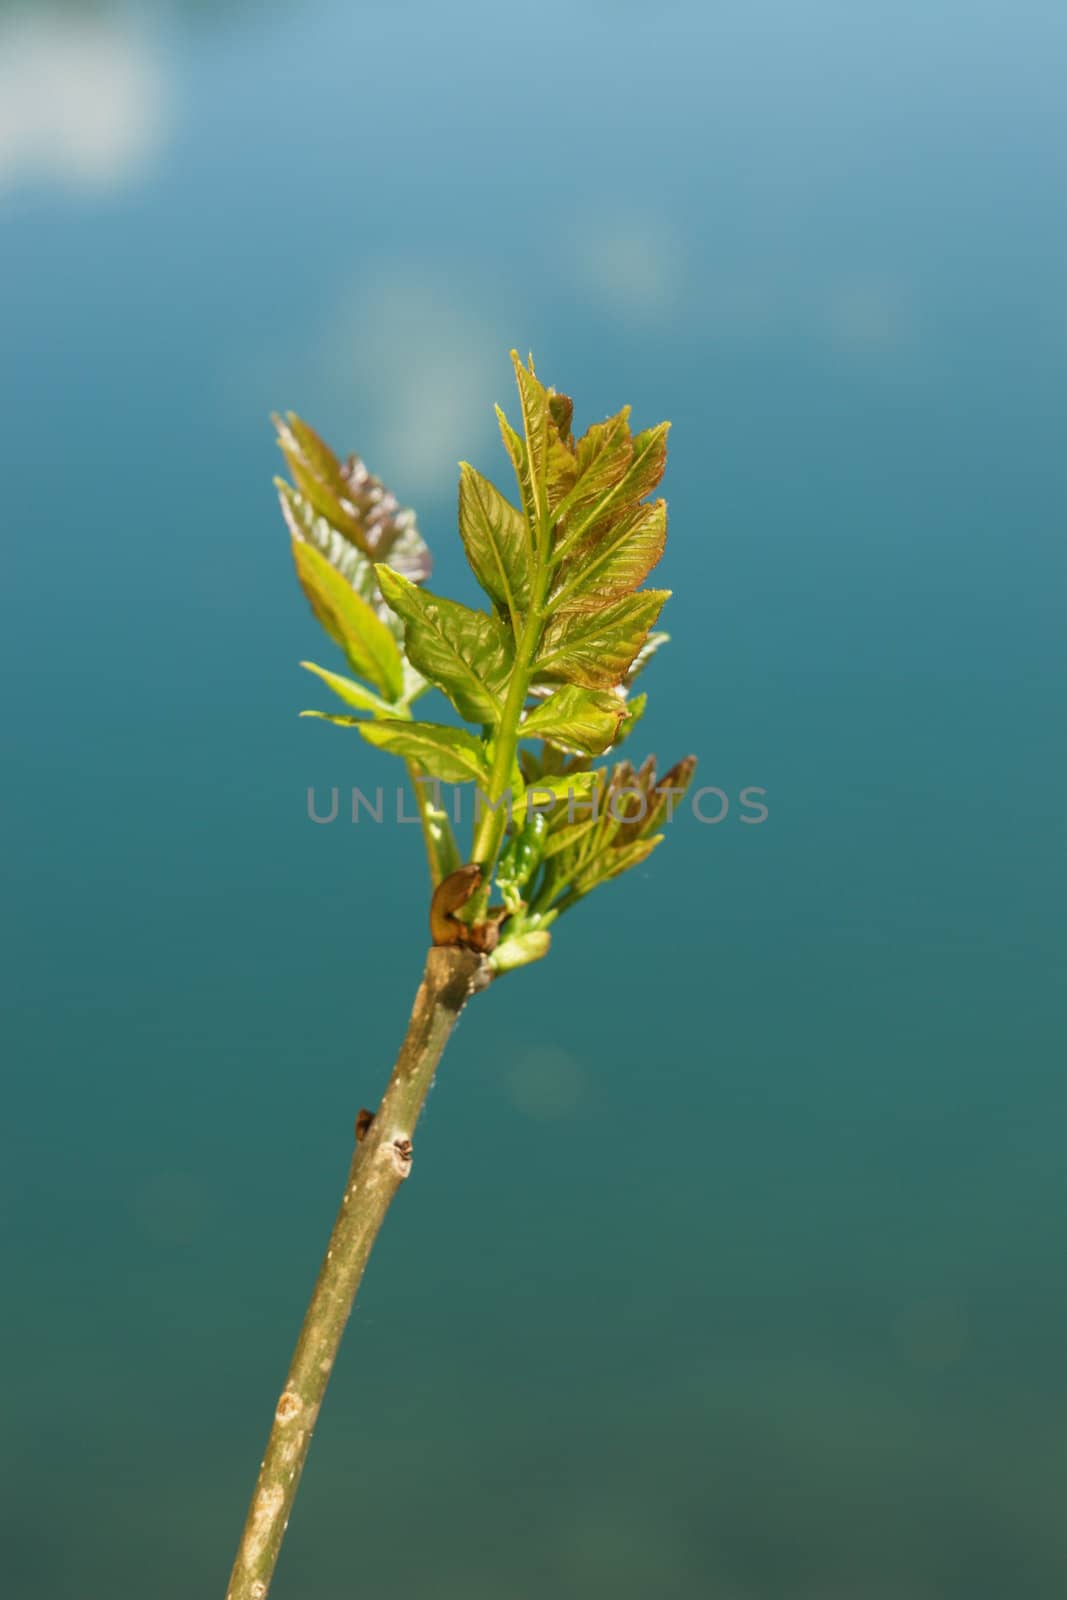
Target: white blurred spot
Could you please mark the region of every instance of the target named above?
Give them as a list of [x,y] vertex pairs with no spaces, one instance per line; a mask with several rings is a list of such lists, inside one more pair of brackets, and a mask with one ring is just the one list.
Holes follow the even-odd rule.
[[563,1049],[540,1047],[528,1051],[511,1070],[509,1084],[514,1102],[521,1112],[535,1120],[555,1120],[572,1115],[577,1111],[588,1091],[588,1077],[583,1065]]
[[667,223],[624,224],[608,220],[590,227],[575,238],[576,274],[598,309],[629,321],[655,320],[675,309],[679,301],[683,276],[683,253],[679,240]]
[[117,19],[37,10],[0,17],[0,192],[25,181],[47,181],[81,189],[115,188],[138,176],[160,148],[168,121],[168,86],[160,60],[143,38]]
[[386,478],[405,502],[453,482],[460,458],[469,457],[496,431],[491,401],[496,396],[510,403],[510,364],[506,356],[517,335],[506,327],[495,328],[476,308],[471,296],[457,294],[449,281],[424,268],[407,265],[378,271],[360,284],[331,327],[320,364],[330,382],[341,388],[355,423],[371,414],[375,419],[373,471]]

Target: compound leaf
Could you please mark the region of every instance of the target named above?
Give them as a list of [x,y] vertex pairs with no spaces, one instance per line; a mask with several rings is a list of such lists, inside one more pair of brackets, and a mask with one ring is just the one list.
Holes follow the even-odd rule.
[[331,672],[309,661],[302,661],[301,666],[318,677],[343,701],[356,709],[370,712],[377,716],[395,716],[396,706],[385,701],[361,684],[342,675]]
[[343,463],[315,432],[291,412],[285,420],[274,416],[278,441],[298,489],[316,513],[324,518],[341,536],[374,561],[388,558],[391,565],[414,581],[424,581],[431,572],[429,550],[417,532],[413,511],[401,508],[395,496],[366,467],[359,457],[351,454]]
[[594,610],[636,590],[662,556],[667,532],[666,502],[642,502],[624,514],[605,532],[594,526],[581,540],[559,567],[552,602],[555,607],[566,610]]
[[384,598],[405,624],[405,651],[410,661],[428,681],[442,689],[465,719],[485,725],[496,725],[501,714],[501,691],[506,684],[512,657],[511,638],[495,617],[426,592],[382,564],[375,569]]
[[565,685],[543,702],[525,718],[520,728],[520,737],[537,737],[559,748],[590,756],[601,754],[615,742],[627,713],[626,701],[618,694]]
[[532,558],[530,535],[525,517],[491,483],[467,463],[461,463],[459,498],[459,526],[469,563],[481,587],[511,617],[514,627],[529,605]]
[[371,605],[353,588],[320,550],[298,538],[292,538],[292,551],[298,578],[314,614],[326,632],[340,645],[354,670],[371,683],[390,701],[399,700],[404,688],[401,658],[396,638]]
[[367,742],[412,760],[429,776],[454,784],[475,781],[483,784],[488,781],[489,772],[482,743],[465,730],[434,724],[395,719],[374,721],[360,721],[356,725]]
[[625,597],[598,610],[558,614],[547,626],[535,664],[535,682],[567,681],[589,688],[611,688],[623,679],[645,642],[649,631],[670,591],[646,590]]
[[572,887],[578,894],[583,894],[643,862],[662,841],[665,836],[660,834],[649,838],[641,838],[620,848],[607,851],[594,858],[587,869],[574,880]]

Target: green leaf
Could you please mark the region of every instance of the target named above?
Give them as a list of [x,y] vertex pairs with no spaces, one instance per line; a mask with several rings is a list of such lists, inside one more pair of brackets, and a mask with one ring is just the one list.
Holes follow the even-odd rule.
[[[425,781],[427,777],[417,763],[409,758],[406,763],[423,826],[433,887],[459,868],[462,864],[449,818],[443,808],[438,806]],[[429,783],[435,787],[438,780],[431,778]]]
[[[600,826],[600,817],[592,814],[584,818],[577,817],[573,823],[566,821],[560,825],[554,826],[544,846],[543,859],[547,861],[566,851],[572,850],[595,829]],[[560,812],[561,817],[566,817],[566,812]]]
[[569,446],[571,438],[571,431],[573,420],[574,404],[572,399],[566,395],[550,391],[548,403],[551,417],[556,426],[561,441]]
[[311,502],[283,479],[277,478],[275,482],[283,515],[293,539],[314,547],[360,596],[377,609],[386,610],[381,604],[372,562],[361,550],[334,527],[324,516],[317,512]]
[[590,795],[598,780],[598,773],[591,771],[578,771],[558,775],[538,777],[525,786],[521,794],[515,794],[514,813],[525,818],[527,813],[543,809],[547,810],[550,797],[573,806],[576,812],[588,805]]
[[525,367],[514,349],[511,353],[518,388],[525,440],[523,456],[524,470],[519,484],[524,488],[526,509],[534,535],[535,551],[540,549],[543,531],[547,534],[552,510],[564,501],[574,485],[578,469],[576,457],[564,441],[568,436],[574,405],[569,399],[545,388],[535,376],[532,359]]
[[623,500],[643,499],[659,486],[665,470],[667,455],[667,440],[671,424],[664,422],[636,434],[633,439],[633,455],[631,464],[621,484],[617,498]]
[[327,670],[309,661],[302,661],[300,665],[323,681],[343,702],[357,709],[370,712],[377,716],[395,716],[396,706],[385,701],[358,682]]
[[663,555],[667,532],[666,501],[659,500],[639,504],[620,518],[605,532],[594,526],[560,566],[551,600],[552,606],[568,610],[593,610],[636,590]]
[[363,725],[361,719],[347,715],[328,713],[315,709],[305,709],[298,714],[300,718],[320,720],[339,726],[349,728],[358,728]]
[[416,761],[425,774],[453,784],[474,781],[484,785],[488,780],[489,772],[482,743],[464,730],[445,725],[398,720],[360,721],[355,724],[368,743]]
[[629,461],[620,477],[614,473],[621,460],[622,446],[616,441],[617,455],[605,464],[612,470],[604,472],[604,491],[583,501],[566,517],[557,542],[556,553],[557,560],[566,555],[590,529],[608,527],[631,506],[645,498],[661,481],[666,464],[667,440],[670,424],[665,422],[634,436],[630,443]]
[[276,415],[272,417],[278,434],[278,442],[297,487],[316,512],[358,547],[363,545],[362,528],[353,508],[346,506],[340,461],[317,434],[290,412],[285,420]]
[[633,444],[629,425],[630,407],[626,406],[614,416],[590,427],[576,445],[576,481],[564,504],[559,509],[560,519],[572,518],[599,502],[622,481],[633,459]]
[[649,774],[645,778],[645,768],[637,775],[645,795],[645,807],[635,807],[635,814],[621,823],[615,834],[613,848],[618,848],[637,838],[645,838],[653,834],[670,812],[672,817],[690,785],[697,765],[696,757],[691,755],[683,758],[657,780],[653,762]]
[[633,730],[644,714],[647,703],[647,694],[642,694],[626,698],[626,713],[615,743],[620,744],[632,734]]
[[512,937],[503,939],[489,958],[489,965],[494,972],[500,975],[543,958],[548,953],[551,943],[551,933],[545,929],[532,929]]
[[[284,517],[294,540],[305,542],[317,550],[360,597],[368,603],[399,641],[403,635],[403,624],[385,602],[381,594],[373,564],[366,555],[318,514],[307,500],[283,480],[277,479],[276,484]],[[427,688],[425,681],[405,658],[402,662],[403,684],[400,700],[408,704]]]
[[365,547],[373,560],[387,560],[393,569],[415,582],[423,582],[431,575],[432,563],[429,550],[417,530],[415,512],[400,506],[396,498],[367,468],[358,456],[352,454],[343,465],[342,472],[346,493],[346,504],[352,506],[359,518]]
[[638,835],[642,831],[649,814],[650,793],[655,781],[655,758],[649,755],[637,771],[627,759],[616,764],[608,776],[602,809],[602,837],[600,843],[605,850],[617,844],[627,827],[633,827]]
[[459,525],[469,563],[482,589],[510,615],[514,626],[529,604],[532,567],[530,534],[525,517],[486,479],[465,461],[461,466],[459,498]]
[[576,806],[568,816],[560,808],[551,816],[543,853],[542,874],[532,897],[533,910],[540,916],[552,915],[567,908],[602,883],[641,863],[663,839],[655,830],[674,811],[692,778],[696,763],[694,756],[682,759],[657,781],[655,757],[649,756],[637,771],[626,759],[592,774],[598,787],[588,816]]
[[296,465],[309,472],[317,479],[336,489],[340,496],[345,488],[341,462],[335,453],[310,426],[305,423],[294,413],[290,412],[284,421],[274,418],[279,434],[279,442],[289,464]]
[[389,701],[399,700],[403,690],[403,676],[400,652],[394,635],[366,600],[355,591],[319,550],[295,537],[292,541],[292,551],[298,578],[316,617],[327,633],[341,646],[354,670],[378,688]]
[[274,416],[280,446],[298,489],[314,513],[323,518],[337,534],[372,560],[388,559],[393,568],[416,582],[425,580],[432,571],[428,549],[416,529],[414,512],[400,507],[394,495],[366,467],[357,455],[342,461],[306,423],[290,412],[285,420]]
[[639,652],[670,591],[647,590],[637,592],[596,611],[558,614],[546,630],[535,664],[535,682],[569,681],[588,688],[610,688],[622,680]]
[[495,617],[423,591],[383,564],[375,568],[384,598],[405,623],[405,649],[409,658],[427,680],[443,690],[466,720],[496,726],[501,715],[501,690],[506,683],[512,659],[512,640]]
[[530,502],[530,484],[525,445],[522,438],[511,425],[501,407],[497,405],[495,409],[502,440],[514,470],[527,520],[531,525],[535,524]]
[[520,737],[538,737],[558,747],[587,755],[599,755],[614,743],[627,712],[626,702],[620,695],[566,685],[554,693],[526,717],[520,727]]
[[528,500],[527,510],[535,532],[535,541],[539,530],[546,528],[548,507],[547,485],[550,432],[554,427],[545,390],[532,371],[523,365],[516,350],[511,353],[518,388],[525,440],[525,457]]
[[663,840],[664,834],[648,838],[641,838],[618,849],[609,850],[595,857],[588,867],[574,880],[572,888],[579,895],[585,894],[601,884],[642,863]]

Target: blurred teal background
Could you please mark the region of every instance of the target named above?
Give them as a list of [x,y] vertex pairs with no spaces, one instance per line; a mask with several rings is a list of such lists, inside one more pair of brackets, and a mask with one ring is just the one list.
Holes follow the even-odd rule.
[[454,526],[457,459],[504,477],[490,405],[511,402],[507,348],[518,344],[589,422],[631,400],[641,425],[672,416],[669,648],[648,672],[651,708],[637,743],[666,762],[695,749],[704,784],[768,789],[766,825],[677,823],[652,864],[566,919],[551,959],[490,992],[463,1021],[420,1131],[417,1176],[386,1225],[332,1388],[274,1592],[280,1600],[392,1595],[471,1600],[1052,1600],[1067,1587],[1067,1301],[1062,838],[1067,14],[1059,3],[726,0],[560,4],[50,5],[0,7],[0,350],[6,575],[3,901],[6,1099],[2,1565],[9,1600],[220,1596],[266,1429],[348,1160],[354,1111],[375,1098],[400,1037],[424,946],[424,862],[412,830],[309,824],[306,788],[392,781],[387,759],[296,712],[323,701],[297,661],[331,659],[296,589],[272,490],[271,408],[296,407],[340,447],[357,448],[419,514],[445,592],[472,595]]

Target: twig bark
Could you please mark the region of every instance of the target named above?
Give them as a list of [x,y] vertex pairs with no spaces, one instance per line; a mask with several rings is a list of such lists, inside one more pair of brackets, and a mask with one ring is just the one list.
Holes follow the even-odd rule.
[[266,1600],[321,1404],[343,1334],[373,1243],[398,1188],[411,1170],[413,1132],[444,1047],[468,998],[489,981],[489,970],[484,957],[461,947],[430,948],[406,1035],[381,1104],[371,1120],[361,1113],[359,1138],[340,1207],[279,1401],[225,1600]]

